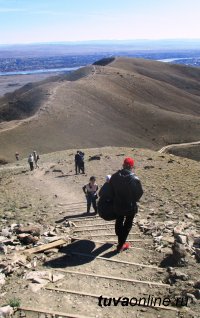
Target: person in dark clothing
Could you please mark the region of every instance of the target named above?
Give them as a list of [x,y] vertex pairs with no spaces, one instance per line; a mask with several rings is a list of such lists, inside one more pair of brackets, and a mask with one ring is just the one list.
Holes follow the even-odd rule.
[[84,153],[80,151],[77,151],[76,155],[75,156],[75,170],[76,174],[80,173],[81,171],[84,175],[85,172],[84,165]]
[[93,175],[92,177],[90,177],[89,183],[83,186],[83,192],[85,193],[87,201],[87,213],[90,213],[91,204],[96,214],[97,212],[97,206],[96,201],[98,197],[97,194],[98,189],[98,185],[96,183],[96,179]]
[[15,156],[16,160],[19,161],[19,153],[17,152],[16,151]]
[[120,252],[125,250],[130,247],[130,243],[126,242],[129,233],[132,227],[133,220],[138,210],[137,203],[141,197],[143,193],[142,185],[138,177],[133,173],[134,161],[132,158],[125,158],[123,165],[123,169],[113,174],[110,180],[111,189],[113,197],[114,203],[114,211],[117,216],[115,226],[115,232],[118,237],[118,242],[117,251]]
[[80,158],[81,160],[80,155],[78,150],[75,156],[75,172],[76,174],[80,173]]
[[80,161],[80,170],[82,173],[83,175],[85,173],[85,169],[84,156],[85,154],[81,151],[79,151]]

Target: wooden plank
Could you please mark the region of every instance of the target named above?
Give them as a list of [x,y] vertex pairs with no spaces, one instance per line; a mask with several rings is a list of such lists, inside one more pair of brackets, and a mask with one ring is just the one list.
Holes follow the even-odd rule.
[[[103,245],[101,244],[109,244],[113,246],[117,244],[115,243],[111,243],[114,241],[101,241],[95,240],[91,240],[89,241],[99,244]],[[134,249],[145,250],[143,249],[147,250],[144,248],[131,246],[129,249]],[[73,238],[73,241],[78,241],[81,239],[77,238]]]
[[[89,237],[102,237],[102,236],[106,237],[110,236],[108,237],[116,236],[116,234],[104,233],[102,234],[93,234],[95,235],[91,234],[92,235],[88,234]],[[143,233],[138,233],[132,232],[134,233],[129,233],[129,235],[140,235]],[[140,239],[138,240],[133,240],[136,241],[144,241],[144,239]],[[150,240],[152,239],[145,239],[145,241]]]
[[102,226],[108,226],[115,225],[115,223],[113,222],[107,222],[106,224],[106,220],[104,223],[91,224],[87,225],[88,224],[80,225],[76,226],[77,229],[82,228],[88,227],[87,228],[89,227]]
[[90,273],[86,273],[77,271],[73,271],[62,269],[53,269],[56,271],[62,272],[70,274],[80,275],[83,276],[87,276],[99,278],[114,280],[121,281],[129,282],[133,283],[146,284],[151,286],[152,285],[166,287],[170,288],[170,285],[159,282],[146,281],[134,279],[126,278],[111,276],[96,274]]
[[[100,228],[96,227],[98,228],[92,228],[86,229],[88,228],[84,229],[77,229],[76,226],[74,231],[73,231],[74,233],[79,232],[85,232],[92,231],[90,232],[94,231],[107,230],[114,230],[114,229],[113,225],[112,227],[108,227]],[[139,232],[132,232],[132,233],[130,232],[129,234],[133,234],[137,235],[136,234],[140,235],[143,233]],[[110,234],[109,232],[109,236],[113,235],[117,235],[113,233],[114,234]],[[107,236],[106,232],[105,235]]]
[[[103,223],[95,223],[95,221],[92,225],[90,221],[90,224],[87,224],[83,223],[83,225],[76,225],[77,230],[78,229],[81,228],[79,229],[84,228],[88,228],[92,227],[91,228],[100,226],[101,227],[105,227],[109,226],[111,227],[112,225],[114,229],[115,223],[111,222]],[[134,222],[133,225],[134,228],[136,226]],[[74,223],[76,224],[76,220]],[[142,231],[139,232],[143,233]]]
[[84,221],[88,221],[86,220],[91,221],[97,219],[99,220],[101,218],[95,215],[95,216],[90,215],[92,216],[82,217],[81,216],[72,218],[71,219],[70,215],[68,219],[66,215],[65,218],[65,220],[68,221],[80,222],[84,220]]
[[118,263],[130,265],[142,267],[160,270],[165,271],[167,271],[166,270],[160,267],[146,264],[144,264],[133,262],[119,260],[112,258],[113,259],[100,256],[96,256],[91,254],[75,252],[71,251],[73,252],[69,252],[73,255],[82,256],[88,258],[98,259],[106,261]]
[[53,242],[37,246],[23,251],[25,253],[32,254],[45,251],[46,250],[57,247],[61,246],[67,243],[68,242],[64,239],[61,239],[57,240]]
[[[48,310],[40,309],[38,307],[38,309],[31,307],[20,307],[16,309],[18,310],[16,311],[26,311],[36,313],[40,313],[49,314],[55,316],[65,317],[70,318],[95,318],[93,317],[89,317],[87,314],[87,316],[76,314],[65,313],[61,312],[53,311],[46,309]],[[52,290],[49,288],[44,288],[47,289]]]
[[[58,288],[48,287],[44,287],[44,289],[59,292],[68,293],[78,295],[91,297],[99,299],[100,295],[84,292],[77,291],[73,290]],[[139,307],[144,307],[154,309],[169,310],[177,312],[184,312],[182,308],[182,310],[180,310],[178,308],[170,306],[163,306],[155,305],[150,306],[142,305],[136,305]],[[105,295],[102,297],[106,298],[110,298],[112,296],[105,296]],[[121,303],[123,300],[118,301]],[[120,297],[114,297],[117,299]],[[112,298],[114,298],[113,295]],[[130,299],[132,298],[130,297],[129,297]]]
[[63,206],[79,205],[82,204],[86,204],[86,202],[84,201],[80,201],[82,202],[78,202],[64,203],[60,203],[57,205],[62,207]]
[[[128,242],[143,242],[143,244],[148,245],[146,244],[150,245],[149,244],[145,242],[147,241],[153,241],[150,239],[129,239]],[[71,242],[79,240],[90,240],[89,238],[81,237],[71,237]],[[111,243],[115,244],[118,242],[115,240],[107,240],[103,243]],[[103,236],[102,234],[101,236]]]

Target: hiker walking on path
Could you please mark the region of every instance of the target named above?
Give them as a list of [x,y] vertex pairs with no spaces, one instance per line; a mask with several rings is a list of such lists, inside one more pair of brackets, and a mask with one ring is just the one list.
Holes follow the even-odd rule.
[[113,197],[114,207],[114,211],[116,215],[115,232],[118,237],[117,253],[130,248],[130,243],[126,242],[129,233],[132,227],[133,220],[138,210],[137,203],[141,197],[143,193],[142,185],[138,177],[133,173],[134,161],[133,159],[128,157],[129,158],[125,158],[123,165],[123,169],[118,171],[114,174],[112,176],[110,180],[111,189]]
[[96,214],[97,212],[97,206],[96,201],[98,197],[97,195],[98,187],[97,182],[96,184],[96,179],[93,175],[92,177],[90,177],[89,183],[83,186],[83,192],[85,193],[87,201],[87,213],[90,213],[91,204]]
[[33,154],[30,154],[28,158],[28,162],[30,166],[30,170],[33,171],[34,169],[34,159]]
[[35,164],[35,168],[39,168],[38,162],[39,158],[39,156],[36,151],[33,151],[34,162]]

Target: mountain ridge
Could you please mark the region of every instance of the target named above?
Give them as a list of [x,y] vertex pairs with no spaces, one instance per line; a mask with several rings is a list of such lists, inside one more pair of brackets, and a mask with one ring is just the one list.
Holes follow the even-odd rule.
[[[73,148],[84,148],[108,146],[123,146],[142,147],[157,150],[168,144],[199,141],[200,137],[200,123],[199,119],[200,113],[200,69],[140,59],[124,58],[116,58],[105,66],[97,65],[92,65],[83,68],[69,75],[50,78],[34,85],[27,91],[22,88],[18,91],[19,98],[28,100],[30,104],[34,100],[33,96],[37,96],[35,112],[24,116],[12,119],[17,120],[17,126],[13,125],[12,129],[5,130],[7,125],[12,126],[12,122],[1,122],[0,127],[0,151],[1,157],[11,159],[16,150],[26,156],[34,147],[41,153]],[[13,94],[4,97],[4,103],[0,99],[0,114],[7,109],[12,108],[14,104],[5,105],[5,97],[8,103]]]

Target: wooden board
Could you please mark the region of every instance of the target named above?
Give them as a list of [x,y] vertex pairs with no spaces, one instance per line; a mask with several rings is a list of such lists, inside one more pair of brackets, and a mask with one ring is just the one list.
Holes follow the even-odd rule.
[[[105,244],[111,244],[109,245],[114,246],[117,244],[112,242],[114,241],[105,241],[93,240],[89,240],[92,242],[96,244],[96,243],[98,244],[102,244],[100,245]],[[143,249],[147,250],[144,248],[132,246],[128,249],[134,249],[145,250]],[[81,239],[77,238],[73,238],[73,241],[78,241]]]
[[114,262],[124,264],[137,266],[142,267],[154,269],[166,271],[166,270],[160,267],[146,264],[144,264],[133,262],[119,260],[112,258],[107,258],[105,257],[92,255],[90,254],[70,251],[71,254],[73,255],[82,256],[82,257],[98,259],[110,262]]
[[133,283],[146,284],[152,286],[152,285],[156,286],[160,286],[170,288],[170,286],[169,284],[165,284],[160,282],[150,281],[146,281],[134,279],[126,278],[111,276],[95,274],[91,273],[87,273],[79,271],[73,271],[61,269],[55,269],[55,271],[63,272],[65,273],[79,275],[84,276],[82,275],[87,276],[101,278],[115,280],[129,282]]
[[77,314],[64,313],[55,311],[40,309],[38,307],[38,309],[30,307],[20,307],[16,310],[19,311],[25,311],[37,313],[41,313],[48,314],[54,316],[64,317],[71,318],[93,318],[95,317],[91,317]]
[[60,239],[58,240],[57,240],[53,242],[45,244],[32,248],[25,250],[24,249],[24,253],[32,254],[45,251],[49,249],[55,248],[66,244],[68,242],[64,239]]
[[[44,289],[59,292],[68,293],[78,295],[91,297],[95,298],[99,298],[100,296],[100,295],[84,292],[77,291],[66,289],[57,288],[49,287],[44,287]],[[178,308],[170,306],[159,306],[157,305],[153,306],[137,305],[137,307],[145,308],[149,308],[159,310],[157,309],[165,310],[169,310],[177,312],[184,312],[184,310],[179,310]],[[109,298],[111,297],[109,296],[105,296],[105,295],[102,297]],[[116,299],[119,297],[115,297]]]

